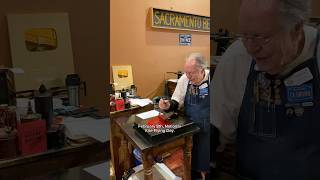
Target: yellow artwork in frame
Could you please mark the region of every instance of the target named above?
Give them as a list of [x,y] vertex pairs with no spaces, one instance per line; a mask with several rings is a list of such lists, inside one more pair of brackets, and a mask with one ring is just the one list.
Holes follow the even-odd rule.
[[113,77],[113,81],[115,89],[116,90],[129,89],[132,84],[133,86],[133,80],[132,69],[131,65],[113,65],[112,67]]

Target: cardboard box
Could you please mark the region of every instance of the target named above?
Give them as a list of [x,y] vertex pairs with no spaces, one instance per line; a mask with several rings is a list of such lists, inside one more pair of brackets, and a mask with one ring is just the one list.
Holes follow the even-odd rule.
[[27,155],[44,152],[47,151],[46,127],[46,121],[44,120],[38,119],[40,120],[33,120],[31,121],[18,124],[18,126],[19,148],[22,156],[23,155]]

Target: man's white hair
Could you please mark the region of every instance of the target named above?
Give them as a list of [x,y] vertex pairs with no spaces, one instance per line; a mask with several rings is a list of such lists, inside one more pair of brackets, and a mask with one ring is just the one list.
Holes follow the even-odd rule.
[[205,59],[201,53],[191,53],[186,59],[186,63],[189,63],[194,60],[196,62],[197,68],[201,69],[201,70],[206,68],[207,66]]
[[307,21],[310,15],[311,11],[311,6],[310,8],[311,2],[313,0],[279,0],[280,6],[280,13],[282,17],[282,22],[284,26],[286,29],[290,29],[294,27],[295,25],[299,23],[303,23]]
[[241,4],[245,2],[249,4],[253,3],[257,3],[256,5],[261,6],[258,8],[266,8],[271,7],[270,5],[274,3],[280,3],[277,5],[279,5],[280,21],[281,25],[287,30],[288,30],[292,29],[295,25],[299,23],[303,23],[307,21],[310,15],[311,11],[311,1],[313,0],[240,0]]

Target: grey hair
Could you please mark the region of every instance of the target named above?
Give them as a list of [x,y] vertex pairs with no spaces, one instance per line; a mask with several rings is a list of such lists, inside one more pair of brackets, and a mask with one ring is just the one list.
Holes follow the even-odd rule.
[[201,53],[191,53],[186,59],[186,63],[188,63],[192,61],[193,60],[195,60],[197,67],[197,68],[202,69],[206,69],[207,65],[206,61],[205,60],[205,59]]
[[280,13],[282,17],[282,19],[281,19],[285,29],[288,29],[286,30],[293,28],[296,24],[301,23],[303,23],[307,21],[309,17],[311,12],[311,8],[310,5],[312,0],[279,0],[280,6]]

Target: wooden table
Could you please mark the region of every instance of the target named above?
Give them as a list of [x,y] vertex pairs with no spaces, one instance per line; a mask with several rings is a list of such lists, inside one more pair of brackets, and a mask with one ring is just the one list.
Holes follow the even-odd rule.
[[23,179],[29,177],[37,176],[51,172],[60,171],[65,170],[70,168],[104,160],[104,161],[110,158],[109,152],[109,142],[103,143],[97,141],[91,138],[88,142],[76,146],[72,146],[66,145],[65,147],[58,149],[48,150],[47,152],[4,160],[0,160],[0,179]]
[[[121,179],[121,175],[123,174],[124,170],[129,169],[132,165],[133,160],[132,149],[137,148],[141,150],[144,170],[144,179],[149,180],[153,179],[152,172],[153,160],[155,156],[162,154],[171,150],[179,147],[183,147],[184,151],[184,175],[186,180],[191,180],[191,162],[192,142],[192,138],[193,134],[199,131],[199,127],[195,126],[190,126],[185,132],[177,134],[162,140],[158,142],[152,142],[148,141],[140,136],[133,127],[133,123],[135,122],[135,115],[131,115],[130,117],[126,116],[117,117],[111,121],[114,125],[113,126],[120,129],[120,133],[119,137],[114,137],[118,142],[122,142],[120,146],[113,147],[111,148],[116,149],[121,152],[119,153],[120,157],[113,159],[116,161],[113,161],[115,169],[116,179]],[[113,131],[113,128],[110,130]]]
[[[116,117],[126,116],[130,116],[133,114],[135,114],[151,110],[154,108],[152,104],[150,104],[144,107],[136,106],[131,107],[131,108],[120,111],[118,111],[110,112],[110,145],[111,159],[114,165],[116,176],[117,177],[121,178],[119,167],[119,163],[123,163],[121,162],[123,161],[119,162],[119,149],[121,141],[122,134],[119,127],[116,125],[114,119],[118,118]],[[124,170],[120,171],[123,172],[123,171]]]

